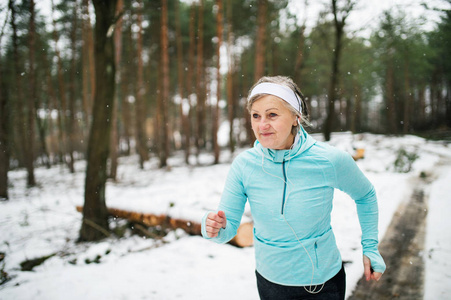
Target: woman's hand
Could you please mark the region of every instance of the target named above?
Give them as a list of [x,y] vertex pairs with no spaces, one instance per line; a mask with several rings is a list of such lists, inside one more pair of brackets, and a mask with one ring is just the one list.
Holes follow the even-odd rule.
[[367,256],[363,255],[364,273],[366,280],[366,281],[370,281],[372,279],[377,281],[381,278],[382,274],[383,273],[375,272],[373,271],[371,267],[371,262],[370,260]]
[[227,222],[225,214],[223,211],[218,211],[218,213],[214,213],[212,212],[208,214],[206,221],[206,230],[208,237],[212,238],[218,236],[218,233],[221,228],[225,228]]

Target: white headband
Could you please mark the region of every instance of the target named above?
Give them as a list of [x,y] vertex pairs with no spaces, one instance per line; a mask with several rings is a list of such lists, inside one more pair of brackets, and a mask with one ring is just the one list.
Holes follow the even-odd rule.
[[300,113],[302,113],[302,108],[301,101],[295,93],[295,92],[288,87],[278,84],[266,82],[257,85],[253,88],[248,98],[248,100],[254,96],[258,94],[270,94],[278,97],[290,104],[294,109]]

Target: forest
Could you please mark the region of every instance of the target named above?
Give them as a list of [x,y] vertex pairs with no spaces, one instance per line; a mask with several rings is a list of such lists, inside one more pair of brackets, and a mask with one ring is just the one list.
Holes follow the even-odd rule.
[[[200,0],[196,1],[140,0],[74,0],[47,0],[50,12],[39,11],[34,0],[9,0],[0,4],[1,17],[0,54],[0,200],[8,200],[8,171],[19,168],[27,169],[27,186],[32,187],[38,184],[33,170],[38,166],[52,167],[63,164],[73,173],[76,160],[87,160],[84,215],[80,240],[98,240],[108,228],[107,213],[105,203],[105,182],[116,179],[119,156],[139,155],[139,169],[152,157],[158,157],[160,168],[169,168],[167,159],[176,153],[183,153],[186,164],[199,164],[198,157],[203,152],[213,153],[217,164],[222,150],[228,149],[232,154],[237,147],[250,146],[254,139],[245,105],[248,89],[263,75],[283,75],[291,77],[300,87],[307,100],[310,112],[309,132],[321,132],[327,142],[332,132],[349,131],[353,133],[367,132],[391,135],[415,134],[433,137],[442,133],[449,136],[451,124],[451,9],[440,9],[424,5],[427,10],[439,12],[441,19],[432,30],[425,31],[420,20],[414,20],[401,9],[387,10],[382,14],[370,36],[364,37],[348,29],[349,15],[358,13],[358,0],[325,0],[322,9],[311,28],[306,26],[306,17],[301,18],[288,9],[290,0]],[[218,140],[218,131],[227,132],[227,141]],[[442,0],[449,8],[451,0]],[[308,7],[310,1],[304,0],[304,7]]]

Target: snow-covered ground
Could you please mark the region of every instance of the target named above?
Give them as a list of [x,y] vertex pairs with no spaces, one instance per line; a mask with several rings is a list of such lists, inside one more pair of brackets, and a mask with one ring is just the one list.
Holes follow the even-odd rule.
[[[70,174],[64,166],[48,169],[40,168],[35,171],[39,187],[26,189],[26,171],[20,170],[10,172],[10,201],[0,203],[0,251],[6,255],[0,266],[10,279],[0,286],[0,299],[175,299],[258,299],[255,280],[253,248],[237,248],[228,244],[218,245],[196,236],[190,236],[181,230],[170,233],[161,240],[140,237],[127,231],[123,238],[109,238],[97,243],[76,243],[82,215],[74,207],[83,204],[85,162],[77,162],[75,174]],[[365,158],[356,162],[373,183],[378,193],[380,213],[380,239],[382,239],[399,204],[408,199],[412,190],[411,179],[420,176],[421,172],[435,179],[427,188],[429,207],[427,234],[424,256],[426,271],[424,299],[451,299],[451,272],[449,267],[451,259],[451,195],[451,147],[441,142],[429,142],[415,136],[395,137],[368,134],[334,134],[331,144],[352,152],[354,147],[364,147]],[[136,156],[121,158],[117,182],[109,182],[107,186],[107,206],[168,215],[199,222],[205,211],[216,209],[232,157],[224,152],[221,165],[211,165],[212,157],[208,155],[201,156],[202,166],[190,167],[183,164],[181,156],[170,159],[171,170],[160,170],[155,158],[147,163],[144,170],[139,170]],[[346,264],[348,296],[362,274],[360,232],[354,203],[346,194],[336,191],[332,221],[338,245]],[[400,147],[419,155],[410,173],[397,173],[393,166]],[[49,255],[54,255],[32,271],[21,271],[20,262]],[[111,227],[119,227],[125,221],[112,219]]]

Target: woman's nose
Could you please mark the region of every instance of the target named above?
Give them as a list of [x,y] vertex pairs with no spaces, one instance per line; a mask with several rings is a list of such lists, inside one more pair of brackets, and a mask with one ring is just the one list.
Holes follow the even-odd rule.
[[267,119],[266,118],[262,118],[259,123],[259,128],[262,130],[267,129],[269,127],[269,123]]

